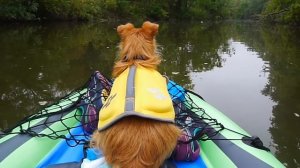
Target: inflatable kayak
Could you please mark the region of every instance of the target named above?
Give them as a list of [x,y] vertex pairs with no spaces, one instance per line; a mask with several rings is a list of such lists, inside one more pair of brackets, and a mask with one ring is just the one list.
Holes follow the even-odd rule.
[[[41,167],[50,167],[54,165],[80,163],[84,158],[89,157],[92,150],[87,146],[91,133],[97,128],[98,113],[109,93],[112,82],[108,80],[98,72],[95,72],[84,86],[74,91],[57,102],[43,109],[37,113],[29,116],[20,121],[12,128],[0,134],[0,168],[5,168],[24,167],[28,168]],[[192,126],[201,131],[199,131],[191,136],[190,143],[195,140],[199,143],[201,149],[196,151],[201,154],[192,161],[172,161],[177,168],[224,167],[258,167],[262,168],[267,167],[284,167],[261,142],[258,137],[251,136],[222,113],[206,102],[198,95],[185,89],[170,80],[168,86],[169,92],[172,98],[178,121],[176,124],[183,128]],[[181,117],[190,118],[189,122],[180,122]]]

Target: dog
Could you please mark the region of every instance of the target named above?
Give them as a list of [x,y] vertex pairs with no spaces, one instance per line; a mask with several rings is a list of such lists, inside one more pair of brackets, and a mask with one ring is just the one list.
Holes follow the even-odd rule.
[[161,61],[160,55],[157,51],[157,46],[155,38],[158,32],[159,25],[146,20],[140,28],[135,28],[133,24],[129,23],[116,27],[121,40],[119,47],[119,58],[115,64],[112,73],[115,80],[110,94],[99,113],[99,117],[98,130],[95,131],[92,137],[91,145],[102,150],[106,162],[114,168],[159,168],[168,157],[170,157],[176,145],[181,133],[180,129],[174,125],[175,114],[171,99],[168,93],[166,79],[156,70]]

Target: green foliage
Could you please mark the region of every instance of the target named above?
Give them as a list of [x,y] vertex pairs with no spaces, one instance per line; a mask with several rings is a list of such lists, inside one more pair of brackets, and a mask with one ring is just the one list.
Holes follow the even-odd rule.
[[150,7],[148,8],[147,9],[147,17],[155,19],[165,19],[169,17],[169,13],[167,9],[167,4],[159,3],[152,3]]
[[40,5],[40,9],[39,10],[42,17],[50,19],[91,19],[99,14],[100,14],[101,10],[100,1],[94,0],[45,0],[41,0],[39,1]]
[[264,11],[264,15],[268,20],[276,22],[280,22],[296,24],[300,24],[300,3],[299,1],[289,0],[269,0],[267,4],[266,10]]
[[166,1],[156,0],[141,0],[137,1],[133,0],[0,0],[0,20],[35,20],[39,19],[46,20],[52,19],[67,20],[80,20],[103,19],[142,20],[148,19],[153,20],[208,20],[212,21],[216,20],[233,19],[262,19],[279,22],[299,24],[300,20],[300,2],[293,0],[170,0]]
[[192,2],[190,10],[190,15],[194,18],[198,19],[211,20],[218,20],[223,19],[228,17],[230,12],[229,3],[231,1],[225,0],[213,0],[215,1],[209,0],[196,0]]
[[166,3],[166,1],[161,2],[158,0],[151,0],[153,1],[145,0],[136,1],[124,0],[104,0],[103,3],[103,7],[104,13],[103,17],[114,18],[118,18],[125,19],[129,18],[136,19],[153,19],[157,20],[166,19],[169,17],[168,7],[168,3]]
[[35,1],[37,0],[1,0],[0,3],[0,20],[34,20],[38,18],[36,14],[38,9],[39,4]]
[[267,0],[241,0],[243,1],[238,1],[239,3],[239,7],[236,12],[235,15],[236,18],[243,19],[251,19],[258,18],[258,15],[263,11],[266,1]]
[[291,9],[287,16],[287,20],[296,24],[297,22],[299,25],[300,21],[300,2],[298,2],[294,3],[292,6],[291,4]]

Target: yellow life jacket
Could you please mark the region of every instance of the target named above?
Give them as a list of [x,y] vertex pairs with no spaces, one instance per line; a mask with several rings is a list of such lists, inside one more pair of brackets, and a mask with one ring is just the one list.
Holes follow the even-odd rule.
[[168,92],[167,87],[166,80],[160,73],[155,70],[145,68],[141,66],[131,66],[118,76],[115,80],[110,94],[100,111],[99,115],[98,130],[102,131],[120,119],[127,116],[132,116],[132,115],[161,121],[170,122],[174,122],[175,114],[171,99]]

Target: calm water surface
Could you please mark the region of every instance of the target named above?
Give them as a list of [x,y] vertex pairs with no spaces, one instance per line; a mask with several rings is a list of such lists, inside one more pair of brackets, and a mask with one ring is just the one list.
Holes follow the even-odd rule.
[[[164,61],[160,67],[160,71],[187,88],[193,90],[201,95],[211,104],[223,112],[251,134],[259,136],[263,141],[282,162],[289,167],[300,167],[300,40],[300,29],[277,26],[263,26],[251,23],[225,23],[212,25],[196,23],[160,23],[160,32],[157,38]],[[0,129],[8,128],[24,117],[35,112],[40,109],[47,103],[51,103],[76,88],[80,87],[94,70],[99,70],[109,77],[115,59],[118,41],[115,27],[120,23],[101,24],[57,23],[40,25],[23,24],[15,25],[0,24]]]

